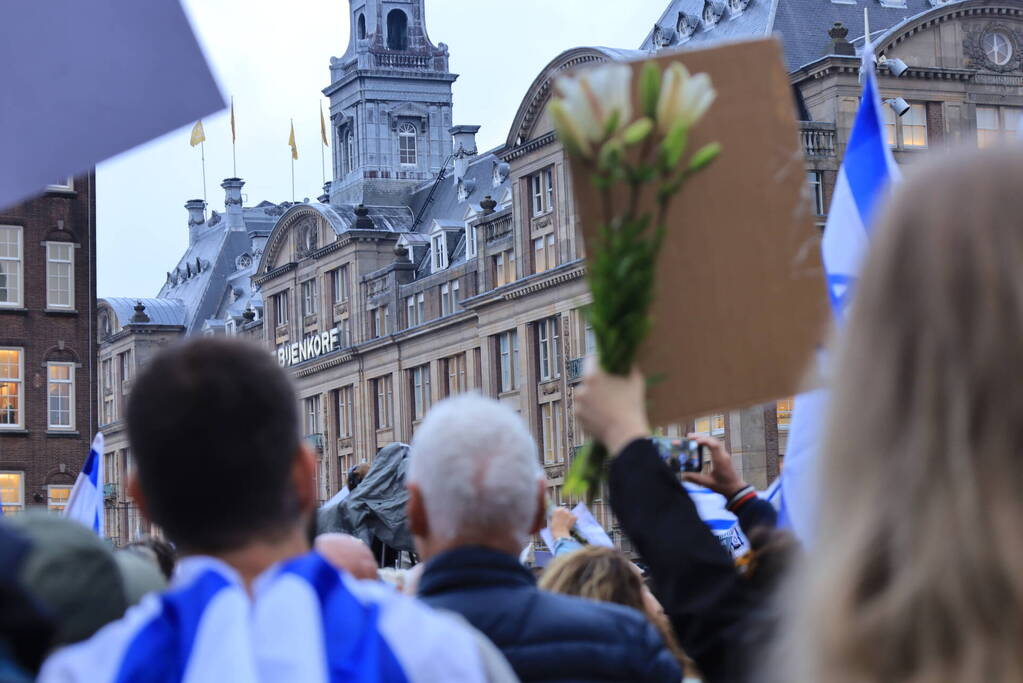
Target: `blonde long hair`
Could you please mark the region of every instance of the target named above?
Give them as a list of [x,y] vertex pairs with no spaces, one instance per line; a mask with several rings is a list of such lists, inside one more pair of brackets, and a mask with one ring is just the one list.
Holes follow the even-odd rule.
[[789,681],[840,683],[1006,682],[1023,680],[1023,148],[940,155],[903,185],[875,233],[849,319],[843,327],[823,455],[821,509],[816,542],[788,597],[796,604],[784,650]]

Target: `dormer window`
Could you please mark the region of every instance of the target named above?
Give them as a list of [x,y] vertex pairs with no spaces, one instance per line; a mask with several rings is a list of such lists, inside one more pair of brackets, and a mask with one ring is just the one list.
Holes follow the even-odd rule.
[[750,0],[728,0],[728,4],[730,12],[732,16],[736,16],[742,13],[748,5]]
[[398,126],[399,148],[399,160],[400,164],[413,166],[417,164],[417,143],[416,139],[417,131],[415,125],[409,122],[403,122]]
[[446,243],[446,232],[440,231],[431,236],[431,272],[437,272],[448,267],[448,259]]
[[679,38],[679,42],[683,42],[689,39],[694,33],[699,23],[698,17],[683,12],[679,12],[676,30]]
[[719,0],[705,0],[702,16],[705,29],[713,27],[718,21],[723,13],[724,7],[724,3]]

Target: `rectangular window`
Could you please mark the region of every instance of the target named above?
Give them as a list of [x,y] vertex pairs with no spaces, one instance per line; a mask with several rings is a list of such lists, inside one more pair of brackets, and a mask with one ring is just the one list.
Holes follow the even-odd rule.
[[320,407],[320,397],[315,395],[304,399],[304,425],[305,435],[310,435],[321,434],[319,417]]
[[560,400],[541,405],[541,440],[543,448],[544,464],[556,464],[564,461],[564,456],[561,444],[562,426],[563,419]]
[[466,236],[466,252],[468,257],[477,257],[477,235],[476,226],[467,225],[465,230]]
[[287,325],[289,317],[288,312],[289,307],[288,302],[288,291],[283,291],[274,296],[275,324],[279,326]]
[[74,412],[75,378],[75,369],[73,363],[59,363],[53,362],[47,364],[48,428],[55,430],[73,430],[75,418]]
[[714,415],[697,418],[694,422],[694,432],[701,435],[711,435],[718,436],[724,434],[725,428],[725,418],[723,414],[718,414]]
[[415,423],[423,419],[431,404],[430,365],[422,365],[409,371],[412,397],[412,419]]
[[116,410],[114,384],[114,371],[112,359],[107,358],[101,362],[101,392],[102,401],[100,411],[100,420],[101,424],[109,424],[115,421],[116,417]]
[[516,277],[515,270],[515,257],[514,250],[506,250],[492,257],[494,266],[494,275],[495,287],[500,287],[515,281]]
[[425,294],[422,292],[420,292],[417,297],[417,319],[420,323],[420,324],[426,321],[425,314]]
[[434,235],[431,239],[431,258],[432,272],[437,272],[447,267],[448,263],[445,233],[442,231]]
[[47,308],[64,309],[72,309],[74,305],[74,244],[59,242],[46,242]]
[[927,147],[927,130],[926,107],[923,103],[910,104],[910,110],[901,118],[902,136],[902,141],[903,147],[912,148],[922,148]]
[[345,348],[351,346],[353,343],[351,332],[351,320],[348,318],[343,318],[338,325],[340,331],[339,338],[339,344],[341,348]]
[[559,329],[557,316],[537,322],[537,337],[538,347],[539,375],[540,381],[549,381],[560,377]]
[[21,226],[0,226],[0,307],[22,307],[23,277],[23,253],[22,230]]
[[20,471],[0,471],[0,504],[2,504],[2,511],[5,516],[17,513],[24,509],[24,473]]
[[533,239],[534,257],[534,273],[540,273],[555,267],[556,263],[554,244],[555,238],[553,232],[546,235],[538,237]]
[[354,419],[353,402],[353,386],[347,386],[337,390],[337,432],[338,438],[350,438],[353,434],[353,423]]
[[417,314],[418,310],[416,306],[416,295],[407,297],[406,302],[406,313],[407,327],[410,328],[420,324]]
[[825,214],[822,173],[818,171],[807,172],[807,181],[809,186],[811,199],[811,205],[816,215],[820,216]]
[[583,337],[584,343],[583,352],[583,356],[595,355],[597,352],[597,345],[594,330],[588,318],[587,320],[584,313],[584,332]]
[[777,427],[779,431],[788,431],[790,426],[793,407],[793,398],[788,398],[777,401],[776,408]]
[[122,394],[125,394],[125,383],[130,381],[133,374],[133,367],[131,359],[131,352],[130,350],[118,355],[119,373]]
[[444,283],[440,289],[441,311],[441,316],[446,316],[452,314],[452,305],[450,287],[449,283]]
[[389,324],[388,326],[389,318],[388,309],[385,304],[384,306],[380,306],[373,310],[371,319],[372,327],[371,331],[374,338],[378,338],[388,334]]
[[460,285],[458,280],[451,281],[451,297],[452,313],[461,310],[459,292]]
[[512,330],[498,335],[498,350],[500,361],[500,392],[512,391],[518,388],[519,348],[517,330]]
[[883,118],[886,140],[889,147],[894,148],[897,146],[897,116],[893,109],[889,106],[882,106]]
[[553,168],[550,167],[535,174],[530,177],[530,182],[532,209],[532,215],[536,216],[544,214],[550,211],[553,207]]
[[311,279],[301,283],[302,303],[302,310],[303,316],[308,316],[316,314],[318,310],[317,299],[318,289],[316,279]]
[[22,429],[24,424],[24,406],[23,402],[24,390],[24,371],[23,350],[19,348],[0,348],[0,429]]
[[989,147],[997,144],[1001,141],[1012,142],[1018,138],[1021,110],[1017,108],[1006,107],[978,106],[976,110],[977,120],[977,139],[978,147],[983,148]]
[[348,272],[348,266],[346,265],[331,271],[332,299],[332,303],[335,304],[346,302],[349,297]]
[[467,390],[466,357],[464,353],[444,359],[445,379],[445,396],[452,396],[463,392]]
[[66,507],[71,491],[71,486],[63,485],[47,485],[47,499],[48,509],[52,511],[63,511]]
[[386,429],[392,427],[392,380],[390,375],[386,375],[373,380],[373,386],[375,397],[375,409],[374,413],[376,429]]

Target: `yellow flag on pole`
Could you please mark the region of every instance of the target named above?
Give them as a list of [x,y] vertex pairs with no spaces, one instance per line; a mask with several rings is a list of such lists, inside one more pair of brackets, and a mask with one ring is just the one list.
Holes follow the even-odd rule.
[[292,120],[291,125],[290,134],[288,142],[291,148],[292,154],[292,159],[297,160],[298,158],[298,154],[295,136],[293,121]]
[[195,123],[192,130],[190,140],[190,145],[193,147],[206,140],[201,120]]
[[329,147],[327,135],[326,126],[321,103],[320,108],[320,112],[321,134],[322,142],[325,147]]
[[232,143],[236,142],[235,114],[234,110],[233,95],[231,101],[230,121],[231,127],[232,139]]

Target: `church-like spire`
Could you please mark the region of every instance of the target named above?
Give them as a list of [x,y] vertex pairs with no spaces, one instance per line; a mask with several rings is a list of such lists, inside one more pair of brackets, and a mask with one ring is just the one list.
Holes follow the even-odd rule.
[[[406,205],[409,193],[420,184],[435,177],[451,155],[452,145],[448,131],[452,122],[451,83],[458,77],[448,71],[448,47],[443,43],[435,45],[426,33],[424,0],[350,0],[350,41],[344,56],[331,59],[331,84],[323,91],[330,99],[334,178],[329,196],[333,204]],[[407,79],[407,88],[400,82]]]

